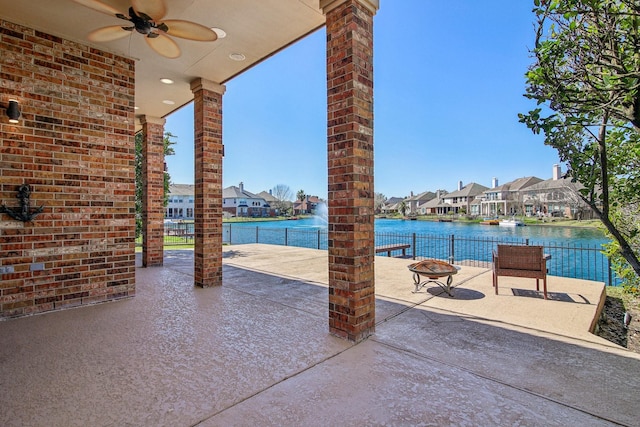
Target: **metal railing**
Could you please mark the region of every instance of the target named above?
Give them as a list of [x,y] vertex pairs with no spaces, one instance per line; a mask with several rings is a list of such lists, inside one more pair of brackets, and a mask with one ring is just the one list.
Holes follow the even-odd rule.
[[[458,237],[454,235],[439,235],[388,233],[375,233],[375,246],[392,245],[410,245],[406,252],[408,258],[419,260],[429,258],[441,259],[453,264],[490,268],[492,260],[492,252],[500,244],[530,245],[529,239],[503,238]],[[622,282],[612,271],[609,259],[603,254],[601,246],[537,241],[534,244],[544,246],[544,252],[551,255],[551,260],[547,263],[550,275],[603,282],[610,286],[617,286]],[[328,249],[328,233],[326,229],[318,228],[278,228],[254,226],[223,224],[223,242],[230,244],[259,243],[310,248],[324,250]],[[165,244],[193,244],[193,223],[178,223],[165,225]],[[401,256],[402,250],[392,251],[391,256]]]

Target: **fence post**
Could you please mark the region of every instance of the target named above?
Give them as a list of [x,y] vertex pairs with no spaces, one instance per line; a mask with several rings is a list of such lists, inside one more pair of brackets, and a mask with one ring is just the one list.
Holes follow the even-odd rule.
[[285,246],[288,246],[288,228],[285,228]]
[[608,256],[607,258],[608,264],[608,282],[609,282],[608,286],[613,286],[612,280],[613,282],[612,275],[611,260]]
[[452,234],[450,237],[450,251],[449,262],[450,264],[454,264],[455,260],[455,236]]
[[412,236],[412,248],[413,260],[417,259],[416,258],[416,233],[413,233]]
[[259,228],[260,227],[256,226],[256,242],[254,243],[259,243]]
[[525,245],[528,246],[529,246],[529,238],[526,238],[525,241]]
[[321,236],[320,229],[318,229],[317,232],[317,249],[320,249],[321,247]]

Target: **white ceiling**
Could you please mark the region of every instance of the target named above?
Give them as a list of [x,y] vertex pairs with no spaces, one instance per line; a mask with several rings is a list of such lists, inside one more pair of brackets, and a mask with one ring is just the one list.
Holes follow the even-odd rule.
[[[181,50],[181,56],[176,59],[168,59],[154,52],[144,40],[144,36],[133,31],[130,36],[115,41],[103,43],[92,43],[87,40],[87,34],[98,28],[115,25],[123,25],[124,21],[89,8],[70,0],[0,0],[0,18],[58,36],[136,59],[136,116],[164,117],[193,99],[189,82],[198,77],[222,84],[249,68],[324,25],[326,19],[319,7],[319,0],[165,0],[167,11],[165,19],[181,19],[224,30],[227,36],[212,42],[200,42],[174,38]],[[121,11],[126,15],[131,0],[98,0]],[[243,61],[233,61],[228,55],[238,52],[247,58]],[[175,84],[167,85],[160,82],[160,78],[171,78]],[[164,104],[164,100],[174,101],[173,105]]]

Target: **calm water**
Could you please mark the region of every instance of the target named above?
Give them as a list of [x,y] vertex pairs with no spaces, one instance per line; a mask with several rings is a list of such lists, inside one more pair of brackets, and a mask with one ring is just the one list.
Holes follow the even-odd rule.
[[[456,238],[511,239],[529,239],[530,244],[558,243],[563,244],[598,246],[608,241],[602,232],[593,228],[549,226],[504,227],[452,222],[413,221],[407,220],[382,219],[375,219],[375,232],[379,233],[440,235],[445,236],[455,235]],[[297,220],[226,224],[233,228],[240,227],[267,229],[274,228],[278,229],[287,228],[294,230],[326,230],[326,222],[319,218],[309,218]]]

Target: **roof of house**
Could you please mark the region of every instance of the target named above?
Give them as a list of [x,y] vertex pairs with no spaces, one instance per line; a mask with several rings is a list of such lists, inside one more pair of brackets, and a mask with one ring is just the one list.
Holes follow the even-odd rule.
[[262,198],[258,196],[245,190],[241,190],[238,186],[231,186],[223,189],[223,198]]
[[460,190],[449,193],[443,196],[443,199],[450,199],[456,197],[469,197],[476,196],[482,193],[489,188],[476,183],[470,183],[465,186]]
[[425,191],[417,195],[408,198],[404,200],[408,201],[416,201],[421,202],[430,200],[436,197],[436,194],[430,191]]
[[575,190],[583,187],[580,183],[572,182],[571,178],[561,178],[559,179],[550,179],[539,182],[530,186],[525,189],[528,192],[545,191],[543,190],[558,189],[567,188]]
[[390,206],[394,205],[403,201],[403,198],[399,197],[392,197],[388,199],[387,199],[384,204],[386,206]]
[[452,205],[445,203],[443,203],[442,198],[438,199],[437,197],[423,203],[419,205],[418,204],[418,208],[428,208],[445,207],[449,207]]
[[173,195],[182,196],[193,196],[195,193],[195,185],[191,184],[170,184],[168,190],[169,194]]
[[537,177],[529,176],[531,177],[523,177],[493,188],[488,189],[483,193],[505,192],[512,191],[519,191],[526,188],[543,181]]
[[276,202],[277,200],[272,194],[266,191],[263,191],[259,193],[258,192],[257,196],[264,199],[266,201],[270,203],[272,202]]

